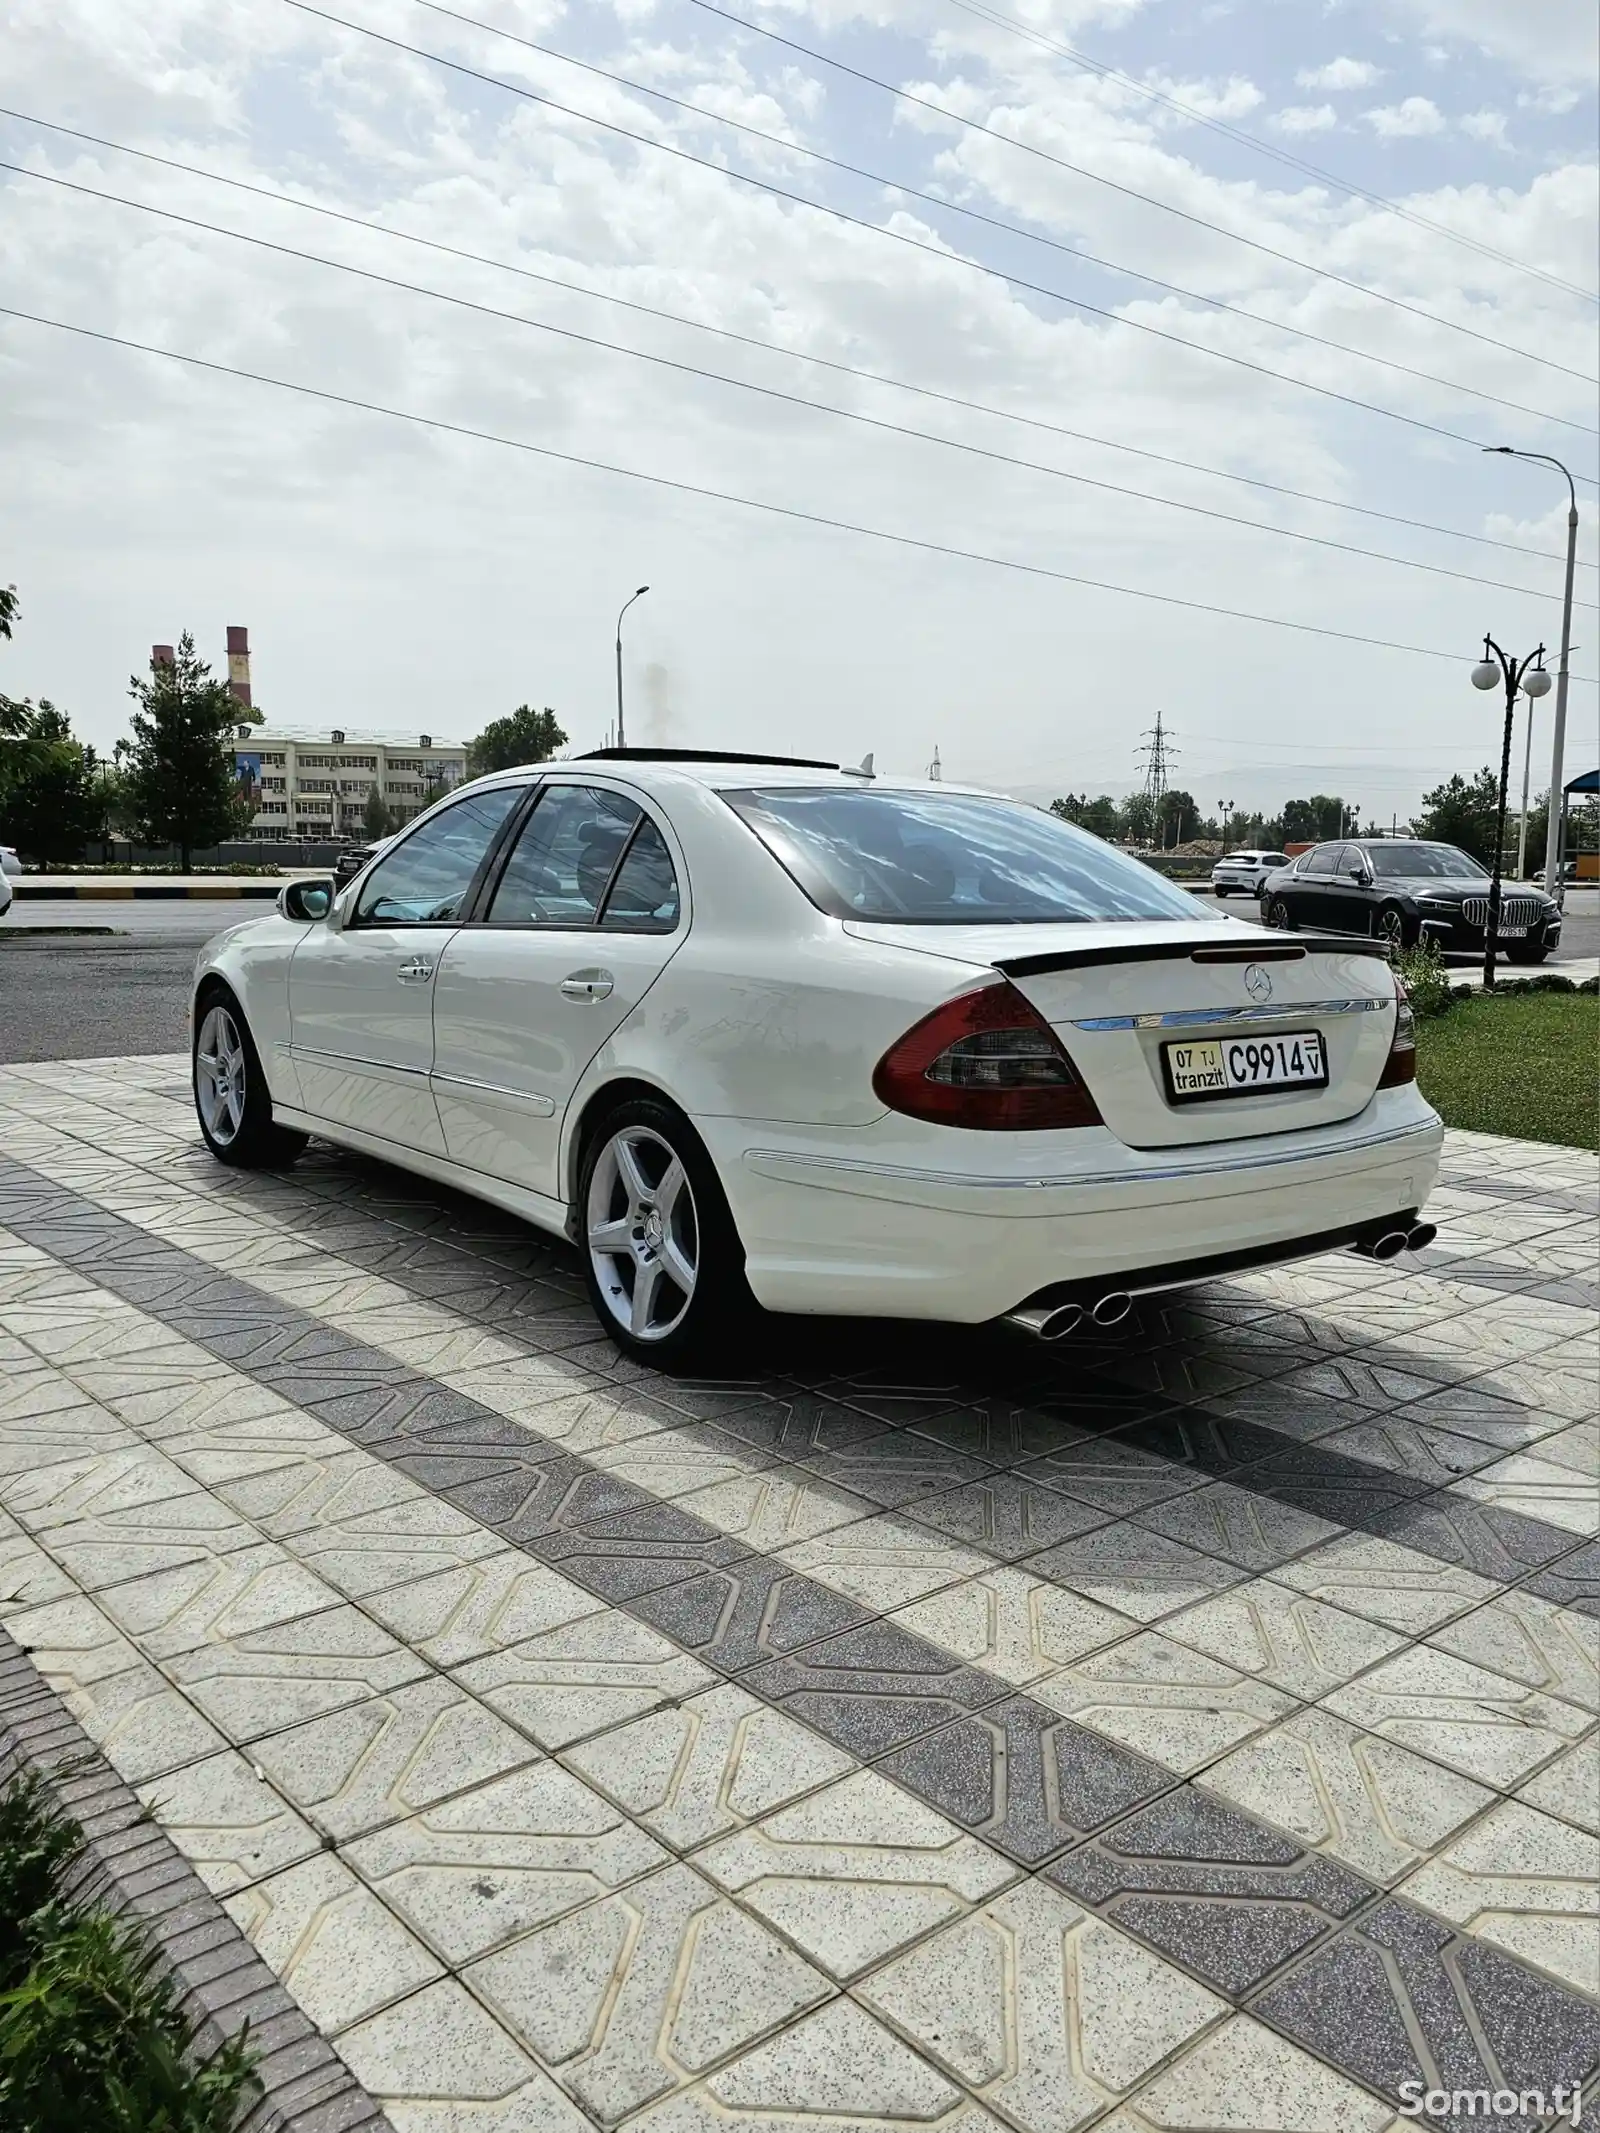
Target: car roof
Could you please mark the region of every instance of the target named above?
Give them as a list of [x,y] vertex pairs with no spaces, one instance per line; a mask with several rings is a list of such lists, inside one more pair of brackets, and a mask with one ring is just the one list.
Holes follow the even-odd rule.
[[699,753],[627,749],[593,751],[491,774],[477,783],[520,781],[552,773],[621,773],[648,791],[690,783],[716,790],[740,790],[748,787],[894,791],[983,797],[1030,805],[995,789],[949,781],[871,773],[817,760],[715,752]]

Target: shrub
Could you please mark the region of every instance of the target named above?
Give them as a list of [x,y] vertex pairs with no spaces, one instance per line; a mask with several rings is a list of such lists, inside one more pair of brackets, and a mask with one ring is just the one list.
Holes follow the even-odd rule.
[[178,2004],[178,1993],[133,1924],[67,1896],[66,1879],[82,1855],[82,1832],[53,1801],[38,1776],[29,1775],[0,1793],[0,2126],[14,2133],[230,2133],[254,2084],[245,2034],[229,2040],[204,2060],[194,2058],[195,2031]]
[[1394,958],[1394,968],[1406,985],[1414,1013],[1419,1016],[1435,1016],[1445,1013],[1451,1005],[1453,996],[1446,969],[1438,949],[1432,940],[1425,940],[1410,948],[1399,951]]

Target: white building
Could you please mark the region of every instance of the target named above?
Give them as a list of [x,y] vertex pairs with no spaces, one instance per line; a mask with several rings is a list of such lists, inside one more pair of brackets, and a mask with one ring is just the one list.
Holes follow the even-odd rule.
[[314,731],[266,724],[236,728],[235,759],[238,778],[257,803],[247,836],[265,840],[364,838],[364,809],[376,784],[397,827],[467,776],[465,747],[425,733],[404,737],[353,729]]

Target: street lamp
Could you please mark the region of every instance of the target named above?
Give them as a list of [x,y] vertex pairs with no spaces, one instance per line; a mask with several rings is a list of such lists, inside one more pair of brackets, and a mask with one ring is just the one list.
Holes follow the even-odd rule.
[[1489,690],[1504,682],[1506,704],[1496,820],[1492,875],[1485,938],[1484,989],[1493,990],[1499,939],[1502,855],[1515,702],[1519,687],[1532,700],[1543,696],[1550,689],[1550,677],[1543,664],[1545,646],[1541,645],[1519,663],[1508,658],[1490,636],[1485,635],[1483,659],[1472,669],[1471,680],[1476,689]]
[[1562,855],[1560,847],[1564,817],[1561,811],[1565,727],[1568,697],[1568,677],[1571,646],[1570,637],[1577,536],[1579,518],[1572,475],[1566,465],[1550,455],[1504,446],[1482,448],[1501,456],[1511,456],[1556,468],[1569,483],[1569,507],[1562,626],[1552,743],[1552,769],[1547,811],[1544,874],[1545,893],[1554,896],[1559,893]]
[[630,606],[651,589],[647,584],[638,588],[623,605],[617,618],[615,647],[617,711],[617,744],[619,748],[625,745],[623,686],[622,639],[622,620]]

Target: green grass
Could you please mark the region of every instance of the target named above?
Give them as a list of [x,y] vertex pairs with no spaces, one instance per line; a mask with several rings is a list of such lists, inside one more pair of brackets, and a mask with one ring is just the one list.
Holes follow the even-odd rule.
[[24,1777],[0,1793],[0,2125],[9,2133],[229,2133],[255,2089],[247,2043],[241,2035],[207,2058],[197,2057],[193,2027],[179,2009],[178,1996],[133,1925],[64,1895],[64,1882],[81,1853],[82,1831],[56,1807],[38,1777]]
[[1594,1150],[1600,1145],[1600,1078],[1597,1074],[1597,1045],[1600,1041],[1600,997],[1579,994],[1535,993],[1459,998],[1443,1014],[1417,1018],[1418,1082],[1448,1126]]

